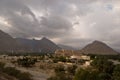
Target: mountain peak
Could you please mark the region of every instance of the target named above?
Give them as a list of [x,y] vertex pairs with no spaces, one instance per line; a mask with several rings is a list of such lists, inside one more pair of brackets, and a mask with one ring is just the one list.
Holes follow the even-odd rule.
[[44,37],[40,40],[50,40],[48,38]]
[[106,44],[100,41],[96,41],[98,40],[94,41],[90,44],[89,44],[80,51],[86,54],[92,54],[105,55],[113,55],[118,54],[118,53]]
[[90,44],[95,44],[98,45],[96,44],[100,45],[98,44],[107,45],[105,43],[97,40],[94,41]]
[[13,51],[18,52],[24,51],[22,52],[29,52],[27,51],[32,52],[36,52],[49,53],[53,53],[56,51],[54,50],[60,49],[55,43],[45,37],[44,37],[40,40],[33,39],[19,38],[12,38],[9,34],[5,33],[4,32],[0,30],[0,52],[2,52],[6,51],[7,52],[8,51],[9,52]]
[[96,40],[94,41],[92,42],[94,43],[103,43],[100,41]]
[[1,30],[0,31],[0,36],[5,36],[10,37],[10,35],[6,33]]

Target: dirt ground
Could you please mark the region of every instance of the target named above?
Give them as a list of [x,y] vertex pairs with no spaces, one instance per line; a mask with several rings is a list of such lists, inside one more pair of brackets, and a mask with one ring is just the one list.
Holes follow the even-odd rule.
[[[23,72],[29,72],[33,77],[32,76],[33,80],[47,80],[47,78],[48,78],[50,73],[46,73],[50,71],[42,70],[38,67],[26,68],[17,66],[11,63],[10,61],[6,60],[0,60],[1,61],[7,64],[6,65],[6,66],[11,67],[17,67],[15,68]],[[5,77],[1,77],[0,80],[8,80],[3,78]]]

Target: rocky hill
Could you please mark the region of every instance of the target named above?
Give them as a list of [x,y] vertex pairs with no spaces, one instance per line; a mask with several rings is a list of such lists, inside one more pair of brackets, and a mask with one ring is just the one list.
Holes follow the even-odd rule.
[[104,55],[117,55],[118,53],[106,44],[102,42],[98,41],[94,41],[93,43],[89,44],[86,46],[81,50],[79,51],[85,54],[91,54]]
[[3,32],[3,31],[0,30],[0,52],[10,52],[23,50],[23,45],[13,38],[8,34]]

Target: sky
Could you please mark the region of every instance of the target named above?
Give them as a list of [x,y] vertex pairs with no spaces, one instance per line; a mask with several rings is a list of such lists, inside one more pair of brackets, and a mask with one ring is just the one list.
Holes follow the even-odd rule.
[[45,36],[53,41],[57,44],[61,44],[68,45],[79,48],[84,46],[89,43],[95,40],[103,41],[112,47],[118,49],[120,48],[120,0],[0,0],[0,29],[7,33],[9,33],[12,37],[29,38],[33,39],[31,38],[39,39]]

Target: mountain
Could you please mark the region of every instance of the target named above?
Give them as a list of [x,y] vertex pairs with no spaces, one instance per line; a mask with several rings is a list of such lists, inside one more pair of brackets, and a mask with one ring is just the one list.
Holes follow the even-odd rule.
[[89,44],[81,50],[79,51],[85,54],[91,54],[104,55],[117,55],[118,53],[110,47],[104,43],[99,41],[94,41],[93,43]]
[[70,50],[77,50],[77,49],[70,46],[59,44],[58,45],[61,49]]
[[43,38],[39,41],[40,47],[43,52],[46,51],[50,52],[48,51],[53,52],[54,52],[58,49],[62,49],[53,42],[45,37]]
[[[48,53],[52,53],[54,52],[58,49],[63,49],[72,50],[74,49],[68,46],[60,45],[59,46],[57,45],[53,42],[45,37],[40,40],[31,39],[19,38],[14,38],[12,37],[8,34],[0,30],[0,52],[37,52]],[[94,41],[94,42],[88,45],[81,50],[79,51],[86,54],[94,54],[109,55],[113,55],[118,54],[117,52],[110,47],[104,43],[99,41]]]
[[120,55],[120,49],[116,48],[118,49],[115,48],[114,50],[116,50]]
[[36,46],[35,44],[37,44],[37,41],[33,39],[33,40],[22,38],[16,38],[14,39],[24,45],[25,48],[26,46],[25,52],[35,52]]
[[12,37],[8,34],[0,30],[0,52],[38,52],[49,53],[47,52],[51,53],[55,52],[56,49],[60,49],[60,47],[59,47],[54,43],[50,40],[46,38],[45,37],[40,40],[31,39],[19,38],[14,38]]
[[0,30],[0,52],[9,52],[18,51],[22,50],[22,44],[21,44],[13,38],[8,34],[3,32],[3,31]]
[[54,43],[50,40],[45,37],[44,36],[41,40],[29,39],[20,38],[16,38],[16,40],[27,46],[31,52],[36,52],[49,53],[47,52],[51,53],[56,52],[54,51],[61,48],[59,47]]

